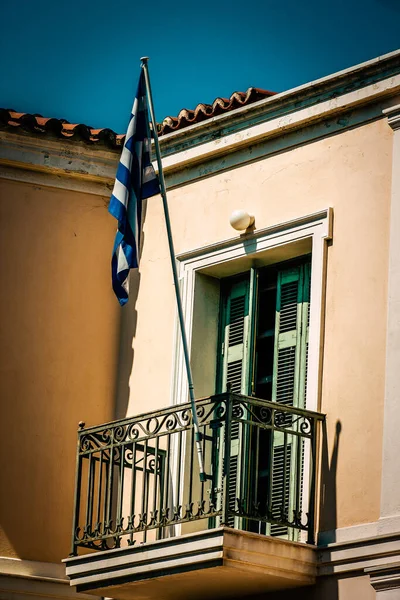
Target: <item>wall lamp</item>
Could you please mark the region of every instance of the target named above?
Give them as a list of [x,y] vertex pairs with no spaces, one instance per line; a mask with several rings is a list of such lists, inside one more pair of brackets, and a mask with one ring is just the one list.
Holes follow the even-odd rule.
[[254,230],[255,222],[255,217],[243,209],[233,211],[231,215],[229,220],[232,227],[236,230],[241,231],[245,230],[248,232]]

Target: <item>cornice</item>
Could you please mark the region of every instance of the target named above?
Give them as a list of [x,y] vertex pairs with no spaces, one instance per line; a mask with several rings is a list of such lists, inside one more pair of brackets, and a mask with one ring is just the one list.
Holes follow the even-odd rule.
[[90,193],[98,195],[109,195],[114,179],[119,157],[119,153],[78,143],[71,144],[67,142],[32,136],[0,132],[0,177],[10,180]]
[[[344,94],[333,97],[325,101],[305,107],[301,105],[294,110],[284,115],[273,116],[266,111],[264,122],[249,126],[245,129],[218,136],[213,139],[205,140],[184,148],[178,145],[170,154],[163,152],[163,168],[167,174],[200,163],[236,152],[273,138],[282,137],[287,134],[309,127],[325,120],[335,118],[340,125],[340,115],[345,115],[346,112],[353,111],[352,119],[354,120],[354,113],[369,105],[377,106],[376,114],[373,118],[382,118],[383,103],[389,103],[390,99],[400,94],[400,73],[391,77]],[[361,119],[358,125],[363,124]],[[325,135],[331,133],[327,130]],[[345,122],[342,129],[346,128]]]
[[54,139],[47,139],[35,136],[21,135],[12,133],[0,132],[0,164],[6,164],[23,163],[26,168],[31,167],[60,170],[68,174],[74,173],[107,179],[114,179],[115,171],[119,156],[119,152],[109,151],[81,143],[70,143]]
[[334,99],[400,74],[400,50],[393,52],[322,78],[275,95],[235,110],[231,113],[223,114],[188,127],[183,130],[164,135],[160,139],[163,157],[183,150],[196,144],[202,144],[264,122],[273,119]]

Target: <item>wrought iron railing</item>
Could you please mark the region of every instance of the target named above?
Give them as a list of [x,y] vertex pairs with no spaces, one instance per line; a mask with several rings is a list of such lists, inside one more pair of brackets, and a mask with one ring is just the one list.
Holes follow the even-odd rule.
[[325,418],[321,414],[235,394],[227,393],[198,400],[196,404],[201,434],[207,478],[206,483],[200,483],[195,452],[190,404],[180,405],[87,429],[81,422],[78,437],[72,555],[81,547],[103,550],[182,534],[196,526],[204,529],[224,525],[255,532],[314,542],[314,526],[318,423]]

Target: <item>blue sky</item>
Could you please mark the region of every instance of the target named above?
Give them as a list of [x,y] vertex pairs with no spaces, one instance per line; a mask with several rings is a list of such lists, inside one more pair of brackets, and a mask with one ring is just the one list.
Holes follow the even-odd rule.
[[218,96],[228,97],[235,90],[243,91],[252,86],[277,91],[283,91],[399,48],[400,0],[337,0],[333,2],[288,0],[279,2],[270,0],[197,2],[166,1],[140,2],[133,0],[70,0],[64,3],[53,0],[24,0],[19,3],[6,3],[2,6],[0,28],[0,50],[2,58],[0,85],[0,106],[65,119],[98,127],[109,127],[121,133],[125,130],[139,73],[140,57],[148,54],[157,121],[168,115],[176,115],[181,108],[194,108],[198,102],[210,103]]

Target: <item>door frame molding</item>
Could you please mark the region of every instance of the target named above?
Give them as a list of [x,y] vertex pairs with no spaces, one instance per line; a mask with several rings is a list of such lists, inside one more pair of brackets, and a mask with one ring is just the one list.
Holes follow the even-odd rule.
[[[247,234],[186,252],[177,256],[183,311],[189,348],[191,352],[196,272],[200,273],[207,269],[245,258],[259,258],[260,254],[279,247],[310,238],[312,252],[311,269],[309,345],[307,388],[306,392],[307,410],[319,411],[320,406],[322,361],[322,352],[326,275],[326,242],[333,238],[333,208],[329,208]],[[187,402],[188,390],[183,352],[180,337],[179,324],[176,316],[173,373],[171,392],[171,405]]]

